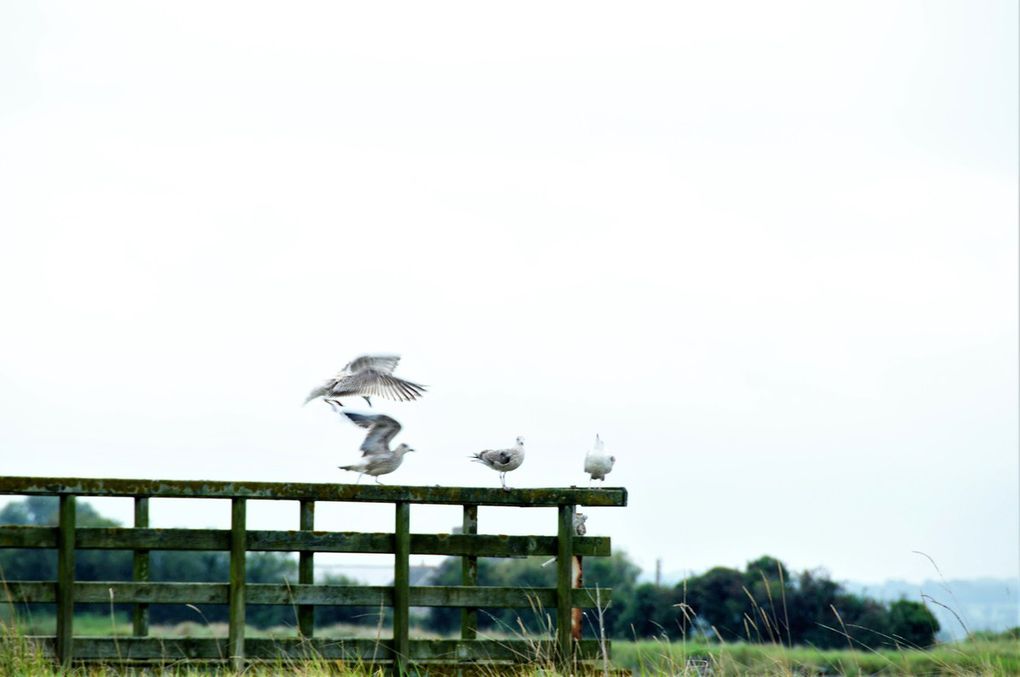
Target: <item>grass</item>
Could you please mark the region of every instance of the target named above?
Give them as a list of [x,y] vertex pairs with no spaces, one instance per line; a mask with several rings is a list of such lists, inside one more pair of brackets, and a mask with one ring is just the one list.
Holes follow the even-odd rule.
[[[1010,637],[985,635],[964,642],[939,645],[929,650],[822,650],[773,644],[648,641],[612,641],[613,668],[644,677],[656,675],[713,676],[746,675],[805,677],[812,675],[995,675],[1020,674],[1020,642]],[[52,632],[52,618],[39,618],[19,624],[0,620],[0,675],[37,675],[45,677],[67,674],[47,659],[26,635]],[[344,677],[364,677],[381,673],[363,665],[314,658],[309,661],[278,660],[253,664],[244,671],[245,675],[291,674],[306,677],[337,675]],[[130,626],[125,616],[105,617],[82,614],[75,618],[76,634],[96,636],[130,635]],[[152,636],[225,637],[226,625],[186,623],[175,626],[154,626]],[[228,668],[184,661],[164,664],[147,673],[178,676],[238,674]],[[552,677],[558,673],[547,665],[541,669],[534,666],[482,668],[474,674]],[[340,626],[317,629],[318,636],[333,637],[373,636],[377,629],[361,626]],[[110,677],[125,673],[112,665],[76,668],[71,675]],[[293,628],[252,629],[251,637],[293,637]],[[596,664],[592,674],[603,674]]]
[[787,647],[775,644],[668,642],[663,641],[613,642],[613,661],[617,666],[629,669],[640,675],[676,674],[751,675],[995,675],[1020,674],[1020,643],[1004,639],[972,641],[941,645],[929,650],[912,649],[867,651],[863,650],[823,650],[806,647]]

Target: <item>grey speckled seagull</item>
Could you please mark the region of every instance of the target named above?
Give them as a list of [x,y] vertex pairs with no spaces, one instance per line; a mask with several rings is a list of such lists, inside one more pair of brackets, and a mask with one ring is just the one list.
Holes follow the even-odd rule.
[[517,469],[523,462],[525,457],[523,437],[517,436],[515,446],[509,449],[493,450],[485,450],[474,454],[470,458],[487,466],[499,472],[503,490],[509,490],[506,484],[505,477],[507,472]]
[[371,407],[371,395],[398,401],[409,401],[417,399],[424,393],[426,387],[391,375],[401,358],[397,355],[381,354],[379,355],[363,355],[350,362],[336,375],[311,392],[306,399],[305,403],[319,397],[332,399],[337,406],[342,406],[335,398],[351,396],[362,396]]

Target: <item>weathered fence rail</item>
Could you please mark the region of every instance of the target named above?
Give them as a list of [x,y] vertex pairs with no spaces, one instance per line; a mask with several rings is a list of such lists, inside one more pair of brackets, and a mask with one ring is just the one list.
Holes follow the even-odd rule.
[[[610,538],[575,536],[573,518],[577,506],[625,506],[626,489],[510,489],[247,482],[9,477],[0,477],[0,495],[44,495],[60,497],[59,524],[54,527],[0,526],[0,548],[44,548],[57,550],[57,579],[53,581],[7,581],[5,586],[11,602],[57,604],[56,636],[36,638],[66,666],[70,661],[228,659],[239,669],[247,659],[316,657],[390,663],[400,672],[413,663],[461,663],[477,661],[534,661],[536,652],[562,661],[595,658],[601,653],[596,640],[578,640],[578,628],[571,628],[572,609],[605,605],[612,591],[572,588],[571,563],[575,556],[609,556]],[[224,639],[164,638],[148,636],[148,604],[228,604],[228,636]],[[217,550],[230,552],[230,583],[149,582],[149,555],[152,550]],[[314,584],[313,557],[317,553],[385,553],[394,555],[393,586],[347,586]],[[392,607],[392,637],[384,640],[314,638],[314,607],[319,605]],[[556,608],[556,640],[487,640],[477,638],[477,608],[526,607]],[[149,528],[150,498],[218,498],[231,500],[231,529]],[[557,556],[556,588],[481,587],[477,585],[477,557],[516,557],[531,555]],[[395,504],[393,533],[315,531],[315,502],[370,502]],[[557,507],[557,536],[514,536],[477,534],[478,506]],[[73,635],[75,603],[133,603],[133,636],[129,638],[86,638]],[[90,549],[133,550],[133,581],[75,582],[75,551]],[[125,497],[134,500],[133,528],[88,528],[75,525],[77,496]],[[297,637],[282,639],[245,638],[245,604],[294,605],[297,609]],[[247,584],[244,553],[253,551],[299,552],[298,581],[293,584]],[[462,608],[460,640],[410,640],[409,608],[431,606]],[[462,556],[462,586],[410,586],[410,554]],[[247,500],[297,500],[299,531],[247,530],[246,523]],[[460,534],[410,534],[411,504],[463,505],[463,528]]]

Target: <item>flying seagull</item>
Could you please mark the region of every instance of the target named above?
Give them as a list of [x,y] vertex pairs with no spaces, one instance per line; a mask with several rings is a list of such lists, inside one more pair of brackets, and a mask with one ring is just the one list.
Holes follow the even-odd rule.
[[[380,483],[378,477],[395,471],[401,464],[405,454],[414,450],[402,443],[393,450],[389,449],[390,441],[401,431],[401,426],[394,418],[381,414],[368,415],[345,411],[341,413],[357,425],[370,430],[360,448],[363,457],[361,463],[338,467],[344,470],[360,473],[358,479],[360,483],[361,476],[366,474],[376,478],[376,483]],[[325,400],[339,412],[339,404],[334,400]]]
[[589,486],[592,480],[598,479],[604,484],[605,477],[613,468],[615,461],[615,456],[609,455],[605,448],[605,444],[597,434],[594,448],[586,454],[584,465],[584,471],[590,474]]
[[401,356],[383,354],[381,355],[363,355],[350,362],[336,375],[311,392],[305,400],[305,404],[314,399],[320,397],[333,399],[338,406],[343,406],[334,398],[352,396],[362,396],[371,407],[371,395],[398,401],[409,401],[417,399],[424,393],[426,387],[391,375],[399,362]]
[[523,437],[518,436],[513,448],[498,450],[485,450],[474,454],[470,458],[483,464],[499,472],[503,490],[509,490],[506,484],[505,477],[506,473],[519,467],[523,462],[525,457]]

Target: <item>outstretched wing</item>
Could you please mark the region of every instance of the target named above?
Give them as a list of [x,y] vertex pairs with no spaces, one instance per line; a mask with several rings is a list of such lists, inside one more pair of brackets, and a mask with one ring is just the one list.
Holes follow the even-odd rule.
[[400,356],[391,354],[380,354],[378,355],[364,355],[360,356],[346,365],[344,371],[354,373],[367,369],[373,369],[389,375],[393,372],[400,360]]
[[400,432],[402,426],[394,419],[384,414],[367,415],[344,411],[344,416],[359,426],[370,430],[360,448],[364,456],[385,453],[390,453],[389,445],[391,440]]
[[347,395],[375,396],[398,401],[413,401],[425,393],[425,386],[401,379],[379,370],[372,368],[367,368],[353,374],[337,384],[332,391],[334,396]]

